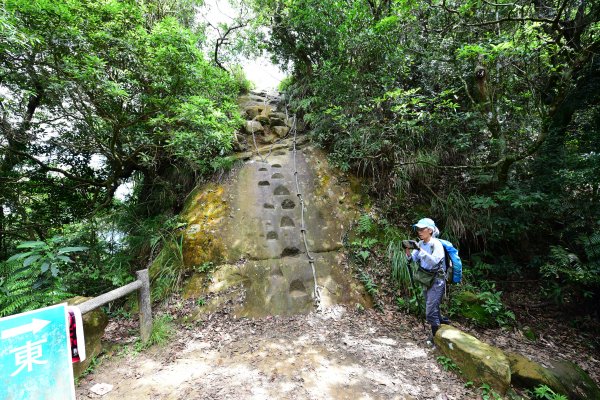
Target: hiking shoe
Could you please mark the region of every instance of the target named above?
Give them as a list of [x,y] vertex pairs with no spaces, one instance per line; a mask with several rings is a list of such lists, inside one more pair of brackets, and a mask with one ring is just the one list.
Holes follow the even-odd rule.
[[428,347],[435,349],[435,345],[434,341],[433,336],[429,335],[426,341],[427,348]]
[[441,317],[440,320],[440,324],[449,325],[451,325],[451,322],[448,317]]

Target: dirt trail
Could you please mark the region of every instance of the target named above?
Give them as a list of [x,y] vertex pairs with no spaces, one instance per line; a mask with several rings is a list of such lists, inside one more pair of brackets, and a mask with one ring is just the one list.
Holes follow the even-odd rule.
[[[452,399],[477,399],[476,394],[466,389],[453,373],[444,371],[436,360],[437,353],[423,345],[424,331],[409,317],[390,311],[381,313],[371,310],[365,312],[351,311],[342,306],[334,306],[320,313],[287,317],[268,317],[260,319],[238,319],[223,313],[209,315],[199,326],[179,329],[172,342],[164,348],[153,348],[143,353],[124,352],[104,360],[95,372],[82,379],[77,391],[79,399],[94,398],[126,400],[141,399]],[[114,386],[112,391],[103,396],[94,395],[89,389],[97,383],[106,383]]]

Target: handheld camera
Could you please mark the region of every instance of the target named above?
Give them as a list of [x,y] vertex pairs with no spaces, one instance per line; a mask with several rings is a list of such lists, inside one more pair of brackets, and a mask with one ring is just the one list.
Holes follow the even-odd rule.
[[407,249],[414,249],[418,250],[419,248],[418,243],[414,240],[403,240],[402,242],[402,246]]

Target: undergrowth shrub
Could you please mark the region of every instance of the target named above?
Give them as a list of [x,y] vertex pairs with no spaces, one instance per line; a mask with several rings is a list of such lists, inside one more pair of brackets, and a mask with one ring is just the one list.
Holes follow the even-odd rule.
[[231,67],[231,74],[235,82],[239,89],[239,94],[246,94],[250,92],[250,90],[254,89],[255,85],[253,82],[248,79],[241,65],[235,65]]
[[584,306],[593,306],[597,300],[600,289],[600,234],[596,234],[588,238],[580,238],[579,242],[583,244],[586,260],[582,259],[562,246],[551,246],[547,261],[540,267],[540,273],[543,279],[543,294],[556,304],[561,305],[569,302]]
[[22,263],[11,261],[11,262],[0,262],[0,317],[6,316],[36,309],[58,303],[72,296],[58,285],[42,288],[35,286],[40,279],[40,271],[38,267],[29,265],[31,266],[24,267]]

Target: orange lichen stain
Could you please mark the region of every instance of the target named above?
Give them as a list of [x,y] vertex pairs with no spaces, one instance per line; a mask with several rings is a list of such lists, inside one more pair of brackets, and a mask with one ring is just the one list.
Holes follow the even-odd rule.
[[183,256],[186,267],[190,268],[206,262],[218,263],[223,259],[224,246],[218,233],[220,223],[228,212],[230,205],[223,199],[224,187],[214,183],[208,183],[190,194],[181,216],[182,220],[187,223],[183,243]]

